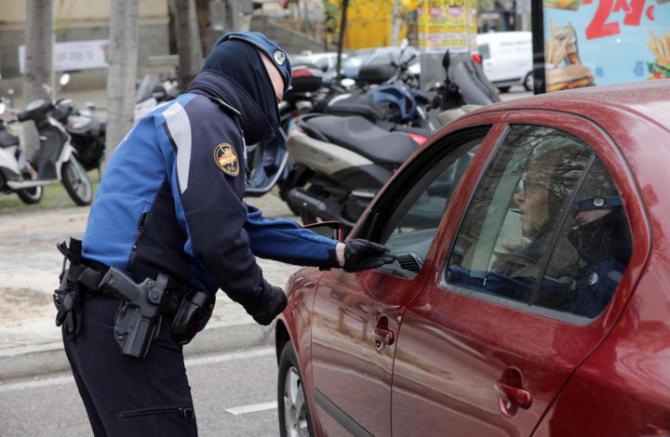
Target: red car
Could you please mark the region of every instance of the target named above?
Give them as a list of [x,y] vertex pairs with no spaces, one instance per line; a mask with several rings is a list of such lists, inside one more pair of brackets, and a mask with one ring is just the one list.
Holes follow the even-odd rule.
[[416,152],[381,190],[349,235],[381,242],[399,257],[396,263],[365,272],[299,270],[288,283],[289,305],[276,325],[276,345],[279,364],[278,397],[281,435],[468,436],[521,435],[649,436],[670,434],[670,243],[670,80],[549,94],[481,108],[444,127]]

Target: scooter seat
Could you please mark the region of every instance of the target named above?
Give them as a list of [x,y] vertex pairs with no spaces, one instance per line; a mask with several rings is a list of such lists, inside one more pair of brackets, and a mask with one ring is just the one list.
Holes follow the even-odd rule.
[[360,154],[379,164],[387,166],[396,166],[402,163],[416,148],[417,144],[405,134],[386,131],[363,118],[359,116],[341,117],[325,115],[306,119],[305,124],[310,128],[320,133],[335,144]]
[[5,148],[9,147],[16,146],[19,144],[19,138],[16,136],[11,134],[5,130],[0,130],[0,148]]

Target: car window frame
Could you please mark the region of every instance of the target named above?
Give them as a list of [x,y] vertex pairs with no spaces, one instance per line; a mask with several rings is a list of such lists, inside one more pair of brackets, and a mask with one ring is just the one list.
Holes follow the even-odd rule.
[[[493,131],[493,124],[484,123],[457,130],[430,144],[416,156],[399,169],[394,176],[383,189],[383,195],[378,198],[365,216],[361,225],[356,227],[350,238],[363,238],[378,242],[384,229],[391,225],[387,223],[394,214],[393,212],[383,218],[379,212],[385,210],[393,211],[400,208],[402,204],[413,203],[418,199],[409,200],[402,197],[413,190],[415,186],[414,182],[424,177],[426,173],[425,169],[437,160],[441,162],[446,157],[462,148],[468,143],[478,137],[481,138],[476,155],[454,188],[448,204],[459,190],[468,173],[472,170],[472,163],[482,152],[483,146]],[[385,265],[374,270],[381,273],[406,279],[415,279],[424,269],[425,264],[417,274],[401,274],[410,271],[395,269]],[[427,254],[428,258],[435,243],[435,237],[443,226],[445,218],[449,205],[447,205]]]
[[[644,207],[640,207],[640,193],[626,161],[617,144],[597,123],[583,116],[563,111],[538,110],[525,113],[517,112],[505,118],[504,122],[494,124],[501,129],[495,143],[470,190],[465,204],[450,236],[446,252],[436,261],[439,274],[437,288],[446,293],[454,292],[463,296],[500,305],[532,315],[547,317],[559,322],[564,322],[578,326],[594,325],[600,320],[609,320],[609,314],[618,313],[623,307],[634,289],[634,285],[648,259],[651,248],[650,227]],[[574,136],[587,145],[591,153],[589,162],[572,192],[558,227],[552,237],[552,244],[547,252],[553,256],[556,244],[567,219],[567,214],[592,167],[596,160],[600,160],[604,165],[624,203],[624,210],[629,224],[632,243],[631,257],[622,279],[605,309],[595,318],[580,316],[505,298],[487,294],[447,281],[448,263],[455,249],[456,243],[467,212],[487,171],[493,163],[509,133],[511,125],[534,125],[556,129]],[[546,119],[539,121],[529,114],[541,114],[543,118],[554,111],[561,116],[574,117],[595,127],[594,135],[586,135],[585,131],[578,126],[561,125],[557,120]],[[600,143],[594,141],[596,137],[602,137],[615,152],[615,156],[608,156]],[[633,217],[638,217],[641,211],[647,226],[635,226]],[[545,274],[552,257],[548,255],[543,260],[541,274]],[[540,283],[537,279],[532,293],[535,298]],[[623,170],[624,174],[620,175],[612,171],[613,166]],[[630,190],[636,192],[636,198],[631,199]],[[626,183],[621,182],[625,177]]]

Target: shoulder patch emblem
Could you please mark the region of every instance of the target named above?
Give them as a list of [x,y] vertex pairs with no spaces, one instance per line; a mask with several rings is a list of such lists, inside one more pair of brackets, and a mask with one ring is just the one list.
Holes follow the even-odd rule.
[[276,64],[281,65],[285,62],[286,58],[286,54],[283,51],[279,50],[275,50],[273,54],[274,60],[278,63]]
[[218,167],[225,173],[231,176],[235,177],[239,175],[240,167],[238,157],[233,146],[228,143],[219,143],[214,150],[214,159]]

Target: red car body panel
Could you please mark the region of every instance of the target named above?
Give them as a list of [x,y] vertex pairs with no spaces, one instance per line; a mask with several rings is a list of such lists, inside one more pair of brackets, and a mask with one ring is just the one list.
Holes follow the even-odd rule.
[[[343,430],[314,400],[313,389],[317,388],[371,434],[382,435],[658,435],[670,432],[670,218],[670,80],[649,83],[566,92],[495,105],[475,111],[442,129],[406,163],[445,136],[469,126],[488,124],[494,125],[453,196],[419,275],[413,281],[374,271],[352,274],[334,270],[324,273],[309,269],[299,271],[291,282],[289,305],[280,324],[285,324],[298,355],[317,435],[346,435]],[[509,123],[530,123],[556,127],[574,134],[586,141],[604,162],[620,191],[633,236],[633,255],[612,301],[601,315],[586,325],[574,324],[478,298],[441,281],[444,266],[467,204],[499,138]],[[527,409],[500,401],[495,385],[516,387],[531,397]],[[384,317],[396,338],[381,354],[374,349],[375,326]],[[313,298],[313,311],[304,303]],[[364,222],[372,204],[358,223]],[[302,280],[310,284],[304,292]]]

